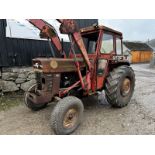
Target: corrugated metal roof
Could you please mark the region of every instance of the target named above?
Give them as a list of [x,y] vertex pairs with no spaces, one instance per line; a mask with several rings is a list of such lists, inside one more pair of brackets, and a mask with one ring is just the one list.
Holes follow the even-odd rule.
[[[17,38],[29,39],[42,40],[39,35],[39,30],[36,28],[26,20],[20,20],[8,19],[7,22],[6,33],[6,37]],[[60,24],[57,20],[53,19],[46,20],[46,21],[53,26],[56,30],[61,40],[62,38],[65,41],[69,41],[68,35],[62,34],[61,34],[59,30]],[[81,28],[92,25],[95,23],[99,22],[98,21],[97,19],[75,19],[75,20],[77,23],[79,28]]]
[[153,50],[150,46],[145,43],[141,42],[130,42],[126,41],[122,43],[130,50],[133,51],[153,51]]
[[5,20],[7,21],[6,33],[6,37],[15,38],[21,38],[30,39],[41,40],[41,38],[39,36],[39,30],[37,29],[33,26],[27,21],[25,19],[24,24],[22,21],[20,22],[16,20],[12,19]]

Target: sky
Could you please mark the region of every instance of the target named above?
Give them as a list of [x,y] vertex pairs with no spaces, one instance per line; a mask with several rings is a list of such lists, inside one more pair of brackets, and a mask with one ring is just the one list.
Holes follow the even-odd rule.
[[[155,20],[147,19],[100,19],[99,21],[99,25],[100,24],[110,27],[114,29],[122,32],[124,40],[133,41],[147,41],[153,39],[155,39]],[[26,38],[28,37],[33,39],[37,39],[37,35],[40,33],[27,21],[22,19],[19,19],[15,20],[10,20],[10,24],[12,28],[11,32],[9,28],[7,31],[7,35],[11,35],[12,37],[17,36],[15,37],[20,37],[25,36]],[[50,20],[46,20],[55,27],[60,37],[64,38],[64,40],[68,39],[66,35],[62,35],[58,32],[59,30],[59,25],[60,25],[56,20],[48,19]],[[17,24],[20,24],[20,26],[14,26]],[[20,31],[20,27],[24,29],[22,29]],[[16,23],[15,22],[15,21],[19,21]],[[25,24],[25,29],[24,27]],[[38,38],[39,40],[39,37]]]
[[108,19],[104,20],[99,20],[101,24],[112,28],[122,32],[124,40],[135,41],[147,41],[153,39],[155,39],[155,20],[153,19],[117,19],[111,20]]

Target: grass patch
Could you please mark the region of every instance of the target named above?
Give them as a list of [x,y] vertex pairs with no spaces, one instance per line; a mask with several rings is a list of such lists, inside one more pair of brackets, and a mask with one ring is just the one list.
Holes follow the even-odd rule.
[[12,93],[10,94],[6,94],[2,96],[0,96],[0,111],[4,111],[16,106],[17,106],[23,103],[23,95],[22,94]]

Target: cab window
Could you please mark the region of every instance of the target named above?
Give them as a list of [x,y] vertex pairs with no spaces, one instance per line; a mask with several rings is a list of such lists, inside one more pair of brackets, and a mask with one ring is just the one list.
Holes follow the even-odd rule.
[[[99,32],[94,32],[94,33],[82,35],[82,38],[86,49],[89,55],[90,54],[94,54],[96,52],[97,42],[99,34]],[[77,45],[78,44],[74,44],[74,47],[76,54],[81,54],[81,52]]]
[[121,39],[117,37],[116,40],[116,53],[119,55],[123,54],[122,53],[122,48]]
[[113,36],[113,35],[105,33],[104,32],[103,36],[101,48],[101,53],[112,53],[110,52],[114,51],[114,44],[113,39],[114,41]]

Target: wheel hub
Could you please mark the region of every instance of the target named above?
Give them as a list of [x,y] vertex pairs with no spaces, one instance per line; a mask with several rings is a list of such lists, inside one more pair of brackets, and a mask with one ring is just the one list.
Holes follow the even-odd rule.
[[130,91],[131,87],[131,82],[129,78],[125,78],[123,82],[121,90],[121,94],[124,96],[127,96]]
[[76,124],[78,116],[78,111],[77,110],[72,108],[73,109],[69,109],[66,114],[64,118],[63,124],[64,128],[71,128]]

